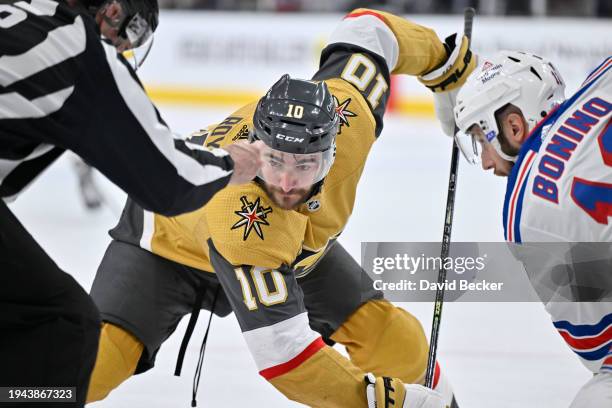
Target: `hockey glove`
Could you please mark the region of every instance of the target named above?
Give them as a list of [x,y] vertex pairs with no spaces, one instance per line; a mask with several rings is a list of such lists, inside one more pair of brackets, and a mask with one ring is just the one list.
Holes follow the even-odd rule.
[[477,58],[469,48],[469,42],[467,37],[463,36],[460,43],[456,45],[456,40],[457,34],[453,34],[445,39],[444,45],[448,56],[447,60],[442,65],[430,72],[419,77],[419,81],[434,92],[434,103],[436,116],[440,120],[443,131],[449,136],[454,136],[454,131],[455,125],[453,111],[456,100],[457,93],[475,67],[477,62]]
[[445,405],[441,395],[437,392],[423,386],[415,384],[403,384],[398,378],[380,377],[376,378],[372,373],[365,375],[366,393],[368,404],[368,408],[444,408]]

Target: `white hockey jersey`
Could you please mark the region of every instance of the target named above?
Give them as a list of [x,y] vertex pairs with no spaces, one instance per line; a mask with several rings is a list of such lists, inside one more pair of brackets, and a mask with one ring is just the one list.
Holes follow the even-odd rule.
[[[555,242],[558,248],[567,248],[566,254],[574,255],[577,245],[587,248],[598,246],[590,243],[612,243],[612,129],[610,125],[612,114],[612,56],[608,58],[590,74],[579,90],[539,123],[522,146],[518,159],[508,179],[503,216],[505,237],[508,242],[517,244],[515,248],[527,247],[530,243]],[[558,292],[543,300],[556,328],[569,346],[593,372],[602,371],[612,372],[612,305],[605,295],[598,301],[586,301],[579,296],[569,299]],[[599,245],[603,268],[596,277],[602,293],[610,294],[612,278],[612,245]],[[536,265],[523,259],[527,272],[541,273],[543,264],[551,274],[558,265],[539,254],[541,264]],[[570,265],[567,271],[577,269]],[[536,287],[533,275],[529,276]]]
[[506,240],[510,242],[555,241],[594,242],[599,241],[612,242],[612,129],[609,124],[612,113],[612,57],[609,57],[587,80],[580,89],[539,124],[522,147],[519,157],[509,178],[504,209],[504,227]]

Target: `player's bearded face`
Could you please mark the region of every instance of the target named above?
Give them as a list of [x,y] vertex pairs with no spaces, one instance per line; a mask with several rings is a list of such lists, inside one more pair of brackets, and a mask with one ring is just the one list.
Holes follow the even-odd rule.
[[301,188],[292,189],[289,191],[285,191],[281,188],[264,182],[264,187],[270,199],[278,206],[283,209],[288,210],[295,209],[306,200],[312,189],[312,186],[303,189]]
[[263,154],[262,160],[263,164],[259,176],[263,181],[264,187],[268,195],[273,202],[280,207],[287,210],[294,209],[304,202],[310,193],[315,183],[319,180],[318,176],[320,173],[322,165],[322,159],[321,154],[294,154],[282,152],[271,149],[267,149]]

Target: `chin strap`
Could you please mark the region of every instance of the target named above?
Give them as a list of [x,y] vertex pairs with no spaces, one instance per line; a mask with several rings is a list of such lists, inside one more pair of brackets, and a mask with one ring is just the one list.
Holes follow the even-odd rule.
[[517,161],[518,155],[512,156],[507,154],[502,151],[501,145],[499,142],[498,137],[495,137],[490,143],[492,144],[495,150],[499,155],[502,159],[515,163]]

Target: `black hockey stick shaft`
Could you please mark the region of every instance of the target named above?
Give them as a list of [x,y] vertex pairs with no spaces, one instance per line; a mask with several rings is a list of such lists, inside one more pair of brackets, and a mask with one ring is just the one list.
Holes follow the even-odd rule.
[[[459,155],[459,150],[455,141],[453,143],[451,162],[448,187],[446,208],[442,241],[441,250],[442,267],[439,271],[430,339],[430,343],[425,381],[425,386],[433,389],[433,381],[435,372],[436,360],[445,289],[443,285],[446,279],[447,270],[444,266],[444,261],[449,255],[454,207],[457,182]],[[464,35],[471,41],[472,28],[475,11],[472,7],[464,9]],[[459,130],[455,127],[455,133]]]

